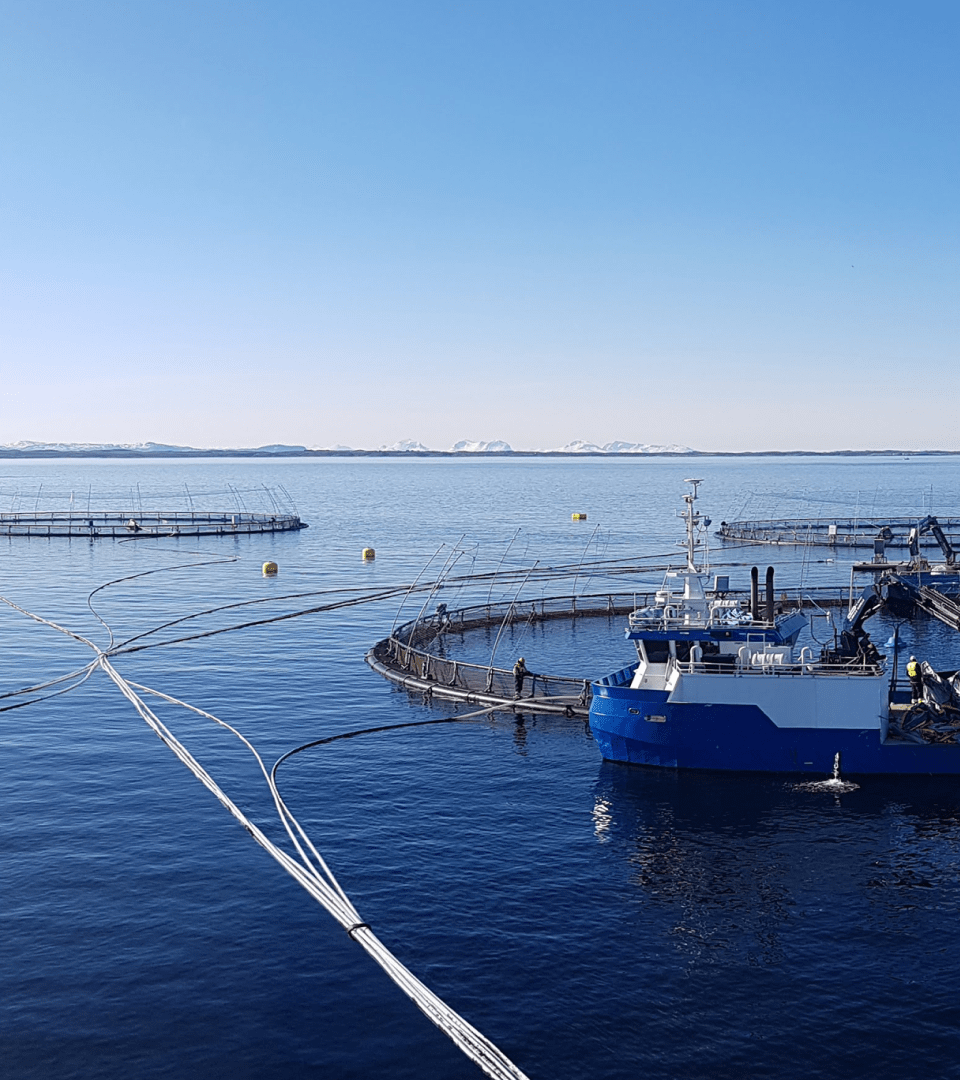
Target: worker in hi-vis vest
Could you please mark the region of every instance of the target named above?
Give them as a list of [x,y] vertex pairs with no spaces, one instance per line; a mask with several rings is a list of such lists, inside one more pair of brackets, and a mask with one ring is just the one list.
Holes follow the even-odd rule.
[[912,702],[918,702],[922,700],[923,694],[923,683],[920,664],[912,654],[906,668],[907,674],[910,681],[912,697]]

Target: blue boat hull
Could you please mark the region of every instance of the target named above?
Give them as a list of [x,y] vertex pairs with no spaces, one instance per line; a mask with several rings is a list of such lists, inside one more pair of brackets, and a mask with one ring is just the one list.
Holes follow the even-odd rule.
[[669,768],[744,771],[822,775],[832,773],[835,753],[841,753],[843,774],[960,774],[960,745],[896,743],[882,741],[879,729],[777,727],[758,706],[736,704],[669,703],[664,692],[594,684],[590,716],[591,730],[604,758],[614,761]]

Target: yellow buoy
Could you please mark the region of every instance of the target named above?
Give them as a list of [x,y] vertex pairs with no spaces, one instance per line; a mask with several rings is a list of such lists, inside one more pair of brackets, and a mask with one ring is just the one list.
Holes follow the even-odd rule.
[[579,521],[583,521],[587,520],[587,513],[571,513],[572,520]]
[[362,552],[362,560],[371,560],[375,559],[376,555],[375,550],[371,547],[365,547]]
[[262,572],[265,576],[269,576],[277,574],[279,569],[278,564],[272,561],[263,562]]

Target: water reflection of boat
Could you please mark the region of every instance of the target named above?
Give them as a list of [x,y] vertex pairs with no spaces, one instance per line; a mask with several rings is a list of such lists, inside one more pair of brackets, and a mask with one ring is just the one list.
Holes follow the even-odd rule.
[[[700,846],[712,847],[726,839],[768,838],[784,828],[797,833],[800,844],[807,824],[818,830],[822,815],[818,807],[835,806],[833,797],[810,800],[805,785],[787,777],[767,776],[739,777],[728,773],[675,770],[624,770],[612,761],[599,763],[594,790],[594,830],[598,840],[633,843],[641,828],[646,834],[666,824]],[[949,843],[952,868],[954,842],[960,822],[960,791],[952,777],[887,777],[880,777],[842,799],[847,824],[857,832],[862,824],[865,835],[885,834],[888,843],[897,849],[915,839],[932,842],[939,837]]]
[[880,607],[880,597],[868,591],[851,607],[836,643],[815,656],[809,647],[796,648],[807,618],[799,609],[782,610],[775,607],[772,568],[767,572],[765,601],[761,605],[757,573],[753,572],[749,610],[729,596],[729,580],[718,575],[710,585],[706,569],[697,565],[698,550],[710,521],[695,510],[699,480],[692,480],[692,493],[685,495],[686,568],[669,572],[652,606],[632,612],[626,632],[637,648],[638,662],[594,683],[589,725],[605,759],[671,768],[830,774],[837,753],[841,754],[845,773],[960,774],[960,724],[955,735],[936,743],[910,740],[897,721],[909,709],[910,691],[899,690],[862,624]]
[[800,931],[794,916],[818,920],[824,913],[858,904],[862,919],[881,920],[910,902],[912,890],[922,890],[931,919],[955,889],[954,841],[960,816],[960,799],[954,779],[946,777],[878,778],[849,795],[813,795],[783,778],[672,770],[628,770],[606,761],[598,768],[592,806],[594,838],[626,866],[628,882],[642,896],[644,927],[655,924],[686,953],[716,948],[746,949],[769,961],[780,952],[779,935],[792,922],[794,935]]

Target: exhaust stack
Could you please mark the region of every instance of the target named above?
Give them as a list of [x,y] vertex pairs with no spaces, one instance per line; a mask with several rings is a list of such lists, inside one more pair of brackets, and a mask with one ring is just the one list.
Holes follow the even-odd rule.
[[750,614],[752,619],[757,620],[759,616],[759,599],[758,576],[758,569],[755,565],[751,570],[750,603]]
[[774,567],[768,566],[766,573],[766,607],[765,618],[768,623],[772,624],[774,621]]

